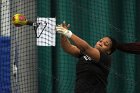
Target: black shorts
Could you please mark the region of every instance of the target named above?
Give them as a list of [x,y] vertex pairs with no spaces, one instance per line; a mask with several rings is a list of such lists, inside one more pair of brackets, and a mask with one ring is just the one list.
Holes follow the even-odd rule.
[[97,81],[93,82],[82,80],[77,80],[76,83],[75,89],[75,93],[106,93],[106,91],[107,91],[105,87],[102,83]]

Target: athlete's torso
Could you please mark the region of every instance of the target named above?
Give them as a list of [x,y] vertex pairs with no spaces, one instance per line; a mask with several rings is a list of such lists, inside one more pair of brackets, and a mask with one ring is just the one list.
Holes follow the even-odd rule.
[[101,61],[97,62],[93,59],[92,60],[89,56],[82,54],[83,55],[79,58],[79,62],[77,64],[76,72],[77,76],[77,80],[80,79],[82,79],[86,81],[87,79],[87,81],[92,83],[95,84],[100,82],[101,83],[106,86],[107,82],[107,78],[109,73],[109,71],[111,64],[110,57],[109,55],[103,54],[100,56],[100,60]]

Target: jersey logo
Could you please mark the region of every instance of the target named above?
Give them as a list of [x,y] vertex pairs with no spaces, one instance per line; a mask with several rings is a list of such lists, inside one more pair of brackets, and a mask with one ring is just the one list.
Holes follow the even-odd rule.
[[92,60],[89,56],[86,55],[82,57],[87,61],[91,61]]

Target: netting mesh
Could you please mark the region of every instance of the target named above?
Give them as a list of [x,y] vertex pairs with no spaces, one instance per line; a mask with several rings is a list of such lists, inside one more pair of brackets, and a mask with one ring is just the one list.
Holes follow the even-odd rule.
[[[1,9],[0,13],[1,15],[0,20],[1,22],[0,27],[0,93],[74,93],[75,81],[76,76],[75,74],[77,59],[66,53],[62,49],[60,45],[60,35],[56,34],[55,42],[56,42],[55,46],[46,46],[47,43],[51,41],[45,37],[50,37],[53,35],[51,34],[42,33],[41,35],[44,35],[40,44],[46,44],[42,46],[37,44],[37,39],[34,27],[26,25],[25,26],[17,27],[14,26],[11,21],[13,15],[17,13],[23,14],[30,20],[36,22],[37,18],[41,17],[46,18],[55,18],[56,20],[51,23],[47,23],[47,25],[54,23],[59,24],[63,22],[64,20],[71,25],[70,30],[77,35],[88,42],[93,47],[97,40],[105,36],[111,36],[115,38],[121,42],[132,42],[139,41],[140,37],[139,26],[139,10],[138,1],[130,0],[0,0],[0,5]],[[139,74],[139,55],[129,54],[117,51],[112,55],[113,59],[112,66],[110,69],[110,73],[108,79],[108,84],[107,89],[108,93],[139,93],[140,89],[139,88],[140,85],[139,80],[140,75]]]

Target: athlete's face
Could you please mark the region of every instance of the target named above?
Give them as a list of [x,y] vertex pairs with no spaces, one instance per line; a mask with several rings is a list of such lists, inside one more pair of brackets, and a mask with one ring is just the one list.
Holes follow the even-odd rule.
[[110,53],[111,52],[110,48],[111,50],[112,43],[111,39],[109,37],[105,37],[101,39],[95,44],[95,48],[97,48],[100,52],[105,53]]

